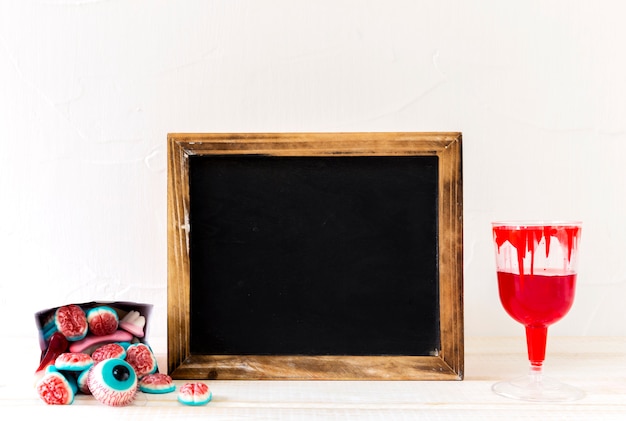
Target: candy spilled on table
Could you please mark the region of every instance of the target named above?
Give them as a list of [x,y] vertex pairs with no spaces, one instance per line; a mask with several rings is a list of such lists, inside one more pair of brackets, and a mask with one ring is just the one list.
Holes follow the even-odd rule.
[[113,358],[102,361],[91,370],[88,376],[88,388],[92,395],[100,402],[110,406],[126,406],[133,402],[135,398],[138,386],[137,376],[131,365],[124,360]]
[[[158,372],[157,359],[147,342],[148,320],[152,309],[152,305],[128,302],[101,303],[92,302],[66,305],[41,311],[36,314],[36,320],[42,353],[40,363],[35,373],[35,388],[43,402],[50,405],[72,405],[77,394],[90,395],[103,404],[110,406],[125,406],[133,403],[138,393],[165,394],[176,391],[176,386],[169,375]],[[176,399],[183,405],[201,406],[211,401],[212,393],[207,385],[201,382],[183,385]]]
[[147,393],[160,394],[173,392],[176,388],[175,384],[170,376],[162,373],[152,373],[154,374],[149,374],[143,377],[142,378],[139,383],[139,389],[143,392]]
[[157,361],[146,341],[147,320],[152,309],[152,305],[126,302],[105,303],[91,302],[79,304],[70,304],[41,311],[36,314],[36,322],[39,332],[42,355],[40,363],[35,373],[35,387],[40,397],[48,405],[65,405],[73,403],[76,393],[92,395],[99,401],[109,406],[123,406],[132,403],[138,390],[139,379],[149,373],[158,372]]
[[179,393],[177,398],[180,403],[190,406],[200,406],[205,405],[212,400],[212,393],[209,387],[204,382],[190,382],[183,384],[180,388]]

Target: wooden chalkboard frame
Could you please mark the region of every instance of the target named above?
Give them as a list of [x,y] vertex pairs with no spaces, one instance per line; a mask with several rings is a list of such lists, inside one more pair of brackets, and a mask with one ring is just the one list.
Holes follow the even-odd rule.
[[[462,380],[464,367],[462,170],[461,132],[432,132],[404,133],[168,133],[168,372],[174,379],[233,379],[332,380]],[[432,221],[438,225],[439,323],[441,348],[436,356],[271,355],[193,355],[190,350],[190,296],[189,213],[189,161],[191,157],[206,155],[249,155],[322,157],[327,156],[438,156],[438,221]]]

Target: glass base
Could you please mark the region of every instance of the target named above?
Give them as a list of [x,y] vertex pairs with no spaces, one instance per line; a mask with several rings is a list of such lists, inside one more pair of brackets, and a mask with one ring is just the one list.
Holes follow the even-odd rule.
[[538,376],[528,375],[513,380],[500,382],[493,385],[492,390],[496,393],[505,397],[527,401],[542,402],[558,402],[578,400],[584,397],[585,393],[581,390],[577,388],[546,377],[542,375]]

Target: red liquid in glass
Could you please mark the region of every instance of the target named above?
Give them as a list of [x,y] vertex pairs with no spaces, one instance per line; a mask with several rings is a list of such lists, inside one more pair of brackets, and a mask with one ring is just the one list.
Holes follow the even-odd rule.
[[576,274],[550,276],[525,274],[521,280],[520,276],[509,273],[497,272],[500,300],[509,315],[517,321],[525,325],[538,327],[547,326],[556,322],[565,316],[571,307],[574,301]]
[[497,272],[500,299],[504,308],[511,317],[526,326],[529,358],[533,364],[539,364],[544,360],[547,326],[556,322],[565,316],[573,304],[575,291],[576,274],[560,275],[536,275],[526,274],[522,276],[504,272]]

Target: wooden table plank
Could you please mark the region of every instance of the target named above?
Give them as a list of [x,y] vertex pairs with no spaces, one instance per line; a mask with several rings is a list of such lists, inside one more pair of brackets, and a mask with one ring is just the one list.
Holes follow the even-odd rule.
[[[33,388],[31,375],[38,362],[37,342],[29,338],[16,338],[11,343],[20,343],[25,352],[20,353],[1,351],[7,367],[0,379],[0,413],[19,413],[21,417],[33,416],[67,419],[84,416],[90,419],[160,419],[263,420],[392,420],[425,419],[527,419],[532,416],[542,420],[570,419],[626,419],[626,338],[616,337],[549,338],[546,373],[586,390],[586,396],[581,400],[569,403],[547,404],[528,403],[503,398],[491,392],[491,385],[500,379],[524,373],[527,367],[524,338],[466,338],[466,377],[461,381],[207,381],[214,394],[214,400],[205,407],[186,407],[176,402],[176,394],[152,395],[140,393],[132,406],[119,408],[105,407],[90,396],[78,395],[73,405],[62,407],[46,406],[38,397]],[[161,367],[165,367],[164,343],[155,340],[153,347],[157,353]],[[179,385],[185,381],[175,381]]]

